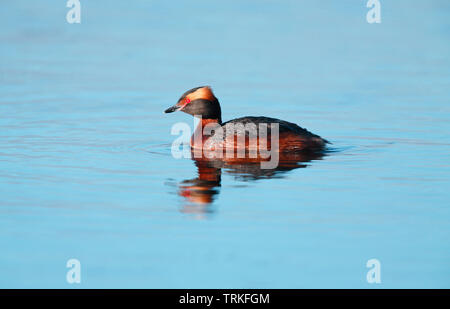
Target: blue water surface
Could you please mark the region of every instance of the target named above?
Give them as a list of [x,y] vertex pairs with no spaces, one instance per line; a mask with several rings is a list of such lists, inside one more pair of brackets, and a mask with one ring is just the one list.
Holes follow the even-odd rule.
[[[81,1],[81,24],[68,24],[65,1],[12,1],[2,3],[0,22],[0,288],[450,288],[450,3],[446,1],[381,1],[382,23],[368,24],[366,1],[191,1]],[[184,113],[162,114],[186,90],[201,85],[211,85],[220,101],[224,120],[247,115],[263,115],[292,121],[333,142],[328,153],[297,168],[262,176],[230,168],[221,168],[221,180],[208,190],[211,201],[182,194],[198,176],[198,168],[191,159],[174,159],[171,154],[171,126],[180,121],[193,125],[193,119]],[[66,262],[73,257],[81,262],[81,284],[68,284]],[[369,284],[366,279],[368,260],[374,258],[381,262],[381,284]]]

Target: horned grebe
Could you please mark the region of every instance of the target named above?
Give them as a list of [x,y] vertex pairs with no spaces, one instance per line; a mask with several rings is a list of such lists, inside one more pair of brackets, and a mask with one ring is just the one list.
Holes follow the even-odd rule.
[[[267,145],[270,146],[271,132],[271,123],[279,123],[279,133],[278,152],[305,151],[319,151],[323,149],[328,141],[293,123],[274,118],[264,117],[251,117],[249,116],[235,119],[222,123],[221,112],[221,108],[218,100],[213,93],[209,86],[200,86],[192,89],[184,93],[175,105],[165,110],[165,114],[180,110],[190,115],[203,117],[195,130],[200,132],[202,146],[208,143],[208,146],[213,148],[217,145],[225,148],[230,145],[235,148],[244,146],[247,151],[252,143],[246,140],[245,146],[234,142],[236,136],[240,134],[245,134],[245,131],[234,130],[230,132],[226,130],[227,124],[254,124],[259,137],[259,124],[268,124],[267,129]],[[204,127],[209,124],[216,124],[222,127],[224,133],[219,135],[215,132],[211,135],[204,135]],[[191,139],[191,147],[199,147],[194,142],[194,134]],[[259,146],[259,139],[257,144]]]

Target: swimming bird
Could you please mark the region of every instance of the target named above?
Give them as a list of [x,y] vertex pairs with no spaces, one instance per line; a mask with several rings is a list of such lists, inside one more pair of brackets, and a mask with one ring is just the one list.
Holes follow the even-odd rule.
[[[223,149],[230,147],[235,149],[243,148],[250,151],[253,145],[260,145],[261,124],[267,125],[265,138],[267,147],[271,147],[272,124],[278,124],[278,129],[279,137],[276,151],[281,152],[312,151],[320,151],[324,149],[328,141],[293,123],[274,118],[259,116],[248,116],[234,119],[226,122],[222,122],[221,107],[210,86],[201,86],[186,91],[179,99],[175,105],[165,110],[165,113],[171,113],[177,111],[181,111],[201,119],[191,139],[191,145],[193,148],[206,146],[207,144],[209,149],[213,149],[219,146]],[[249,125],[253,125],[257,133],[256,137],[250,136],[245,129]],[[245,143],[235,143],[235,137],[242,135],[247,137]],[[211,130],[211,134],[205,134],[205,127],[214,125],[216,129]],[[201,136],[201,144],[195,143],[195,135]],[[234,130],[227,130],[227,125],[234,125]],[[252,142],[251,138],[256,138],[255,144]],[[220,128],[223,128],[222,132],[218,133]]]

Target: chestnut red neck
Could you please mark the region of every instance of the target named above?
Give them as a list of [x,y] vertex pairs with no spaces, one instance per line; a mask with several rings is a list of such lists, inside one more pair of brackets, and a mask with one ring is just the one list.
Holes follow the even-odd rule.
[[191,146],[195,148],[196,138],[197,137],[199,137],[197,142],[201,142],[202,146],[206,139],[207,139],[211,136],[207,135],[204,135],[204,129],[206,125],[215,123],[220,125],[221,124],[220,119],[201,119],[201,120],[197,126],[194,133],[191,138]]

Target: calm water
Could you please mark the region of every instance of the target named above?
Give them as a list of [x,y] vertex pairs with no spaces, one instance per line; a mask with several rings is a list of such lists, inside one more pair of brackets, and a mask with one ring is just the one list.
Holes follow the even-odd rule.
[[[0,287],[249,288],[352,287],[356,288],[441,287],[450,288],[450,163],[450,4],[446,1],[382,1],[382,24],[367,24],[365,1],[221,1],[181,1],[176,4],[157,1],[82,1],[82,24],[67,24],[65,1],[5,1],[0,13]],[[175,160],[170,153],[172,124],[182,121],[194,125],[191,117],[182,113],[162,114],[186,89],[205,84],[212,86],[221,103],[224,120],[246,115],[265,115],[295,122],[333,142],[330,153],[267,174],[248,167],[223,166],[214,170],[216,178],[205,183],[200,180],[199,167],[190,159]],[[72,257],[81,261],[82,279],[80,286],[66,283],[66,261]],[[381,284],[375,285],[366,282],[366,262],[373,257],[381,262]]]

